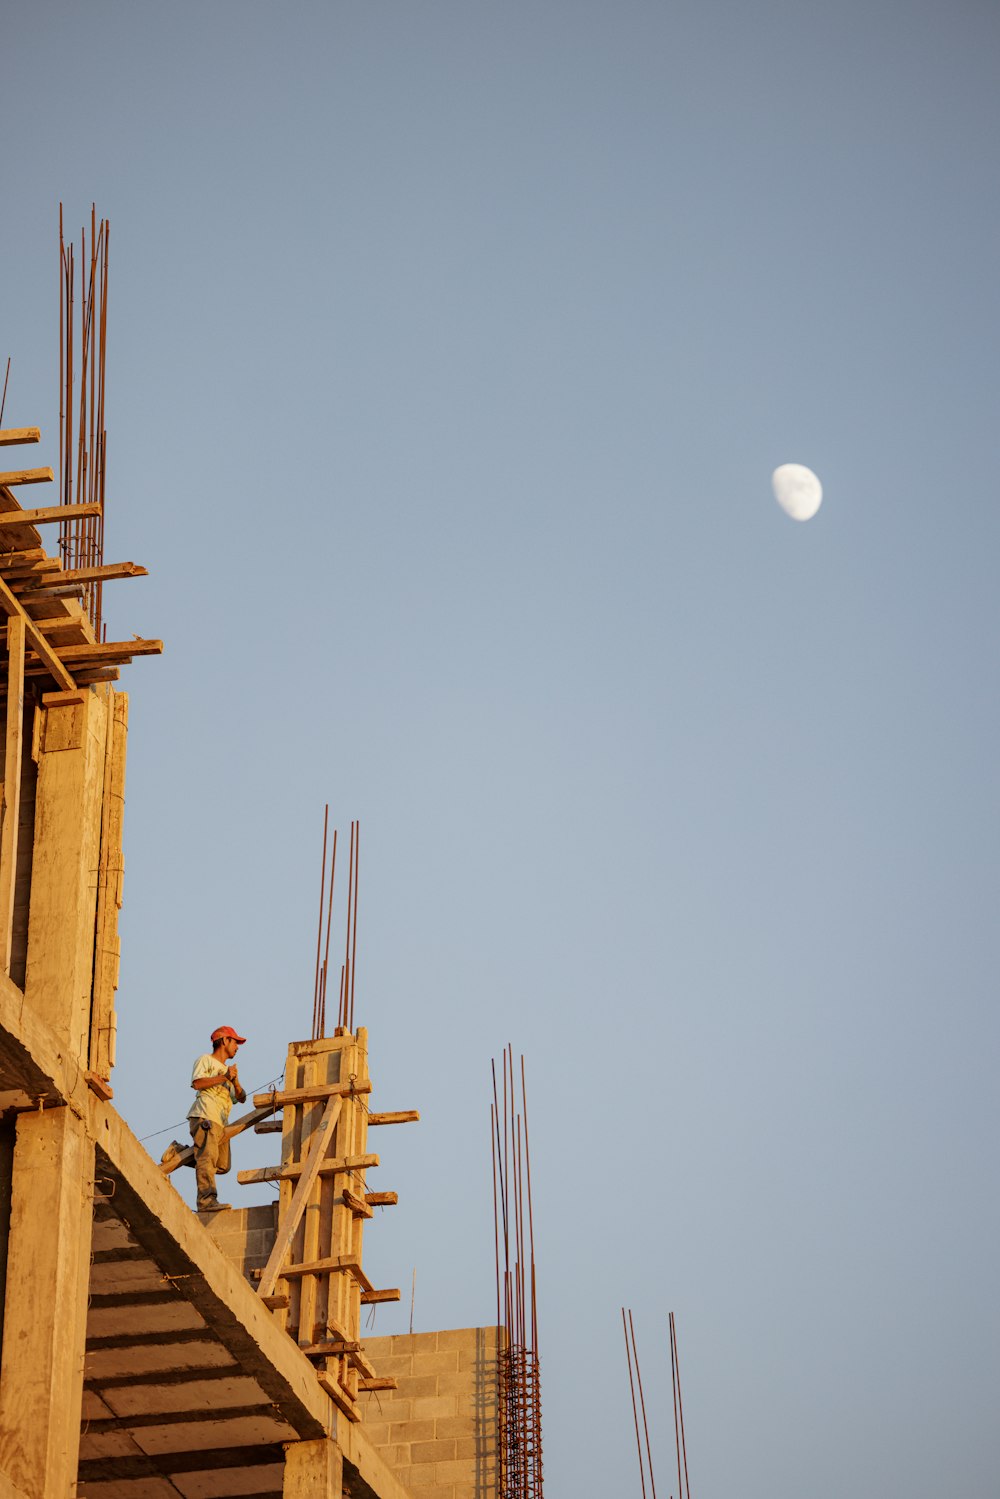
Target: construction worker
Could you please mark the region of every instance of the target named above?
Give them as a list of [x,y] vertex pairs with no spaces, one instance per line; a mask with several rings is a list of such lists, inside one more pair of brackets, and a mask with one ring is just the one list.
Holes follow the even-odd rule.
[[188,1113],[195,1157],[198,1213],[228,1210],[231,1204],[219,1202],[216,1191],[215,1174],[228,1174],[231,1164],[230,1142],[226,1134],[226,1127],[233,1102],[245,1103],[246,1095],[239,1081],[238,1069],[233,1060],[245,1039],[229,1026],[220,1026],[211,1034],[212,1052],[199,1057],[194,1064],[191,1085],[197,1095]]

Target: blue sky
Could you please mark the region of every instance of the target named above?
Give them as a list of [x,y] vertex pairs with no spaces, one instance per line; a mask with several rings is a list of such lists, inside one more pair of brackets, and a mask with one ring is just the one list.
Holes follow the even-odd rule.
[[[321,810],[362,827],[357,1017],[370,1029],[376,1107],[421,1109],[422,1124],[385,1133],[379,1182],[401,1198],[368,1235],[365,1258],[379,1284],[417,1285],[417,1328],[486,1323],[494,1301],[488,1129],[489,1059],[509,1040],[527,1055],[538,1246],[546,1472],[551,1494],[639,1493],[618,1307],[634,1307],[661,1491],[671,1492],[667,1310],[678,1316],[691,1480],[700,1496],[996,1495],[998,1354],[996,1141],[997,638],[997,11],[986,3],[550,3],[56,5],[4,5],[2,358],[13,358],[5,423],[43,427],[42,463],[57,453],[57,210],[81,225],[92,202],[111,219],[108,559],[144,562],[151,577],[107,589],[108,637],[163,636],[166,655],[127,669],[131,707],[117,1103],[140,1136],[183,1118],[191,1060],[220,1020],[246,1029],[245,1080],[265,1083],[310,1026]],[[769,474],[788,460],[814,467],[827,495],[816,520],[797,526],[774,505]],[[405,1301],[379,1313],[376,1332],[405,1329]],[[268,1137],[245,1143],[238,1165],[271,1159]]]

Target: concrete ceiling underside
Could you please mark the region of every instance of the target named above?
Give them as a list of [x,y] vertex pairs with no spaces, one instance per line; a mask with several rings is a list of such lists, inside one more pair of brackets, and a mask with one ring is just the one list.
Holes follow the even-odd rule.
[[302,1434],[185,1296],[184,1275],[169,1275],[157,1264],[106,1202],[95,1207],[78,1490],[83,1499],[249,1499],[282,1499],[283,1443],[297,1441]]

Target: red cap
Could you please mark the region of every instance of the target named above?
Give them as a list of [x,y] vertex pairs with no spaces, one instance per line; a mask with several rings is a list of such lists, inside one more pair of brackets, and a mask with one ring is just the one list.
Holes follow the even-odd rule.
[[213,1042],[217,1042],[223,1039],[233,1039],[239,1044],[245,1043],[246,1038],[240,1035],[231,1027],[227,1025],[219,1027],[212,1033],[210,1038]]

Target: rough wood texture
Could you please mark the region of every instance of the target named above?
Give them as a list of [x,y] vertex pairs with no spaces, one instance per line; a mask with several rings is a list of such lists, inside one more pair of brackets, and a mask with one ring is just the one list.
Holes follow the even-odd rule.
[[280,1216],[275,1244],[261,1279],[259,1293],[263,1299],[273,1294],[280,1267],[308,1203],[310,1193],[322,1165],[326,1149],[336,1127],[342,1109],[343,1099],[334,1096],[327,1103],[320,1126],[310,1144],[309,1156],[300,1167],[300,1177],[285,1214]]
[[8,660],[6,714],[0,843],[0,965],[5,973],[10,973],[13,944],[13,922],[17,864],[23,753],[25,621],[16,615],[7,621]]
[[120,953],[118,913],[121,908],[124,864],[122,846],[128,714],[127,694],[111,692],[110,697],[111,718],[106,745],[100,859],[98,870],[98,889],[90,1038],[90,1068],[100,1078],[108,1079],[114,1065],[116,1032],[115,995],[118,984]]
[[66,1107],[21,1114],[17,1122],[2,1361],[0,1365],[0,1467],[28,1499],[44,1499],[73,1492],[76,1485],[85,1343],[94,1175],[94,1148],[83,1121]]
[[419,1122],[420,1116],[419,1111],[415,1110],[404,1111],[368,1113],[368,1127],[413,1122]]
[[43,523],[62,522],[98,516],[103,512],[99,503],[88,502],[83,504],[61,505],[37,508],[29,510],[9,512],[0,517],[0,536],[5,529],[19,525],[28,524],[35,525]]
[[316,1085],[309,1087],[278,1092],[254,1094],[254,1105],[261,1106],[268,1103],[278,1107],[324,1101],[330,1097],[369,1094],[373,1084],[367,1079],[357,1079]]
[[36,426],[18,429],[0,429],[0,447],[36,443],[40,442],[40,430]]
[[54,481],[54,474],[51,467],[46,466],[33,469],[25,469],[14,471],[0,472],[0,485],[8,487]]
[[4,580],[0,578],[0,611],[8,617],[22,616],[26,623],[27,642],[41,662],[47,669],[59,687],[68,690],[74,689],[76,685],[70,673],[61,661],[44,636],[37,628]]
[[[316,1168],[319,1175],[325,1177],[347,1173],[352,1175],[361,1170],[378,1167],[381,1158],[376,1154],[367,1153],[363,1155],[322,1159]],[[301,1178],[304,1168],[301,1162],[292,1162],[287,1165],[245,1170],[237,1174],[238,1181],[244,1185],[272,1181],[294,1181]]]

